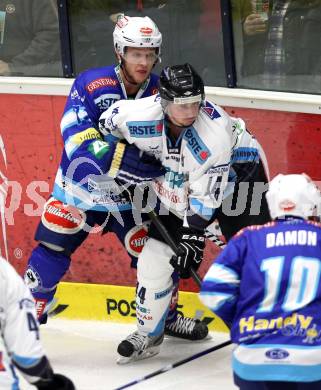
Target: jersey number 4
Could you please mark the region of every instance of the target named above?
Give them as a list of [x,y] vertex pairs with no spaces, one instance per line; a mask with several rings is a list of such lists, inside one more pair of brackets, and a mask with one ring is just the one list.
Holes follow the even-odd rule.
[[32,313],[28,312],[27,313],[28,327],[30,331],[34,331],[36,336],[36,339],[39,340],[39,327],[37,321]]
[[[296,310],[307,305],[315,299],[320,282],[321,268],[321,259],[301,256],[297,256],[292,259],[292,262],[286,290],[283,298],[282,309],[287,312]],[[265,296],[257,311],[260,312],[271,312],[279,298],[280,290],[282,279],[284,260],[283,256],[264,259],[261,264],[261,271],[265,273]]]

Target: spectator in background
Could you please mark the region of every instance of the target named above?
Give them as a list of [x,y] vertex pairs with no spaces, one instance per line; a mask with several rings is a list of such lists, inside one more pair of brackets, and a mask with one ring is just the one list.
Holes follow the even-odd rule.
[[[288,77],[286,84],[282,84],[283,76],[307,75],[319,75],[321,70],[321,0],[269,0],[265,1],[247,0],[242,0],[233,2],[233,11],[234,21],[240,17],[243,29],[243,60],[241,72],[242,76],[264,75],[263,79],[267,87],[275,82],[286,87],[294,80],[298,82],[298,90],[302,90],[307,79]],[[316,81],[310,77],[311,82]]]
[[9,76],[58,76],[62,75],[60,55],[60,45],[57,6],[56,1],[52,0],[0,0],[0,75]]
[[[72,40],[75,51],[74,55],[77,73],[91,66],[88,62],[89,57],[82,54],[83,40],[91,53],[90,61],[93,61],[95,66],[102,66],[108,61],[112,61],[114,54],[112,50],[112,32],[118,16],[123,13],[129,16],[149,16],[159,27],[160,31],[166,31],[162,47],[162,66],[185,61],[193,64],[201,71],[204,67],[204,72],[209,73],[208,66],[209,59],[205,62],[200,57],[200,47],[202,43],[202,51],[206,48],[205,59],[211,44],[211,37],[208,32],[205,39],[200,43],[200,16],[205,15],[210,6],[205,7],[201,1],[179,0],[140,0],[135,1],[129,0],[71,0],[69,9],[72,26]],[[154,69],[159,72],[159,66]],[[216,47],[213,41],[211,46]],[[214,48],[210,54],[214,54]]]

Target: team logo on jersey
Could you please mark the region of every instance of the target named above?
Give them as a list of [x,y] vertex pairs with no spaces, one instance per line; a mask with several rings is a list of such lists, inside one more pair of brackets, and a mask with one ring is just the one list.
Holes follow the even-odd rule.
[[126,124],[129,130],[131,137],[136,138],[140,138],[159,137],[162,135],[163,129],[163,120],[156,120],[152,121],[132,121],[126,122]]
[[232,129],[234,133],[236,131],[238,136],[245,130],[244,123],[244,122],[238,119],[233,119],[232,122]]
[[183,202],[176,193],[175,190],[172,190],[168,188],[166,188],[162,182],[156,180],[154,183],[154,189],[157,194],[161,197],[175,204],[179,204]]
[[24,279],[25,283],[31,291],[35,291],[37,288],[42,286],[42,282],[39,274],[33,268],[29,266],[24,275]]
[[234,150],[232,156],[231,160],[233,163],[238,162],[258,162],[259,160],[259,153],[257,149],[256,148],[242,147],[241,147]]
[[159,145],[155,145],[157,146],[149,146],[148,148],[151,154],[156,157],[158,156],[160,159],[159,155],[160,157],[162,153],[162,150],[159,149]]
[[128,252],[133,256],[138,257],[142,250],[148,238],[147,234],[147,230],[150,223],[149,220],[148,222],[144,222],[141,226],[135,226],[127,232],[124,242],[125,242],[125,246]]
[[114,103],[119,100],[120,100],[121,96],[118,94],[103,94],[94,100],[94,101],[96,105],[101,111],[105,111],[106,110]]
[[102,138],[99,132],[94,128],[89,128],[77,134],[76,134],[71,137],[71,141],[73,144],[80,145],[84,142],[89,140],[100,139]]
[[43,314],[45,310],[48,300],[46,299],[37,299],[35,300],[36,304],[36,310],[37,318],[40,318]]
[[206,174],[224,175],[223,174],[229,171],[229,166],[225,164],[223,165],[210,167],[206,172]]
[[77,89],[73,88],[75,89],[71,89],[73,90],[71,91],[70,96],[72,100],[77,99],[81,98],[80,97],[78,92]]
[[45,205],[44,211],[42,215],[41,220],[44,226],[53,231],[57,233],[68,234],[73,234],[81,230],[85,223],[86,217],[85,213],[78,209],[73,206],[67,205],[58,200],[54,198],[50,198]]
[[109,143],[108,143],[104,141],[96,140],[89,145],[88,150],[91,153],[98,159],[102,159],[105,154],[109,151]]
[[210,151],[203,142],[197,134],[197,133],[194,128],[188,128],[184,134],[184,138],[187,142],[187,147],[199,163],[202,164],[211,156],[211,152]]
[[176,172],[172,170],[168,167],[166,167],[165,181],[168,183],[169,188],[175,188],[175,187],[179,188],[183,187],[185,180],[185,175],[182,173]]
[[102,134],[107,135],[109,134],[108,130],[117,130],[117,124],[114,124],[113,120],[115,116],[119,113],[119,108],[117,107],[115,107],[112,111],[111,115],[107,118],[104,120],[105,119],[101,119],[99,122],[99,128]]
[[283,349],[275,348],[277,349],[273,349],[266,351],[265,356],[271,359],[276,360],[280,360],[285,359],[289,356],[289,352]]
[[115,87],[117,84],[117,80],[113,78],[109,77],[105,78],[99,78],[90,82],[90,83],[85,86],[87,87],[85,87],[88,92],[88,93],[92,93],[96,90],[107,86],[111,87]]
[[207,116],[211,118],[212,120],[217,118],[221,117],[221,116],[215,108],[213,104],[212,105],[209,101],[205,101],[203,106],[202,107],[203,112],[207,114]]

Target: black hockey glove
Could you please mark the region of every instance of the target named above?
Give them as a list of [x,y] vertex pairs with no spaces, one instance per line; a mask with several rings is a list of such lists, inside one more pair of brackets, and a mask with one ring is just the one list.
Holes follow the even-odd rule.
[[134,145],[131,145],[120,142],[118,142],[115,147],[114,155],[108,175],[118,180],[122,184],[128,183],[131,184],[138,184],[153,180],[157,177],[163,176],[166,172],[160,161],[155,158],[155,157],[143,152]]
[[180,233],[181,237],[179,242],[177,254],[171,257],[170,263],[179,273],[181,278],[185,279],[190,277],[190,271],[192,267],[196,271],[199,267],[203,259],[203,254],[205,246],[205,237],[203,233],[197,232],[188,228],[180,228]]
[[53,374],[53,376],[49,379],[42,379],[35,383],[32,384],[37,387],[38,390],[75,390],[75,387],[73,383],[70,379],[65,376],[61,374]]

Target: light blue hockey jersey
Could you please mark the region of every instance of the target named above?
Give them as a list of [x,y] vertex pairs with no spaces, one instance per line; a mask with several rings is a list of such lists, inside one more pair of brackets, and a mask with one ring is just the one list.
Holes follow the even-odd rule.
[[[128,98],[120,73],[119,67],[109,66],[85,71],[76,78],[69,95],[61,122],[61,133],[65,144],[61,161],[54,184],[53,196],[64,203],[75,205],[81,209],[89,209],[103,211],[116,209],[121,211],[132,208],[129,199],[117,188],[113,188],[113,184],[101,178],[106,171],[111,158],[110,145],[99,131],[98,126],[99,116],[116,101]],[[157,86],[158,76],[151,74],[136,95],[135,99],[152,95],[157,93]],[[95,180],[98,174],[99,179]]]
[[245,380],[290,381],[306,382],[321,380],[321,225],[299,219],[288,219],[269,223],[263,226],[253,226],[243,230],[231,240],[226,248],[214,262],[205,276],[200,293],[201,300],[215,313],[231,326],[231,339],[237,346],[233,353],[233,368],[237,375]]

